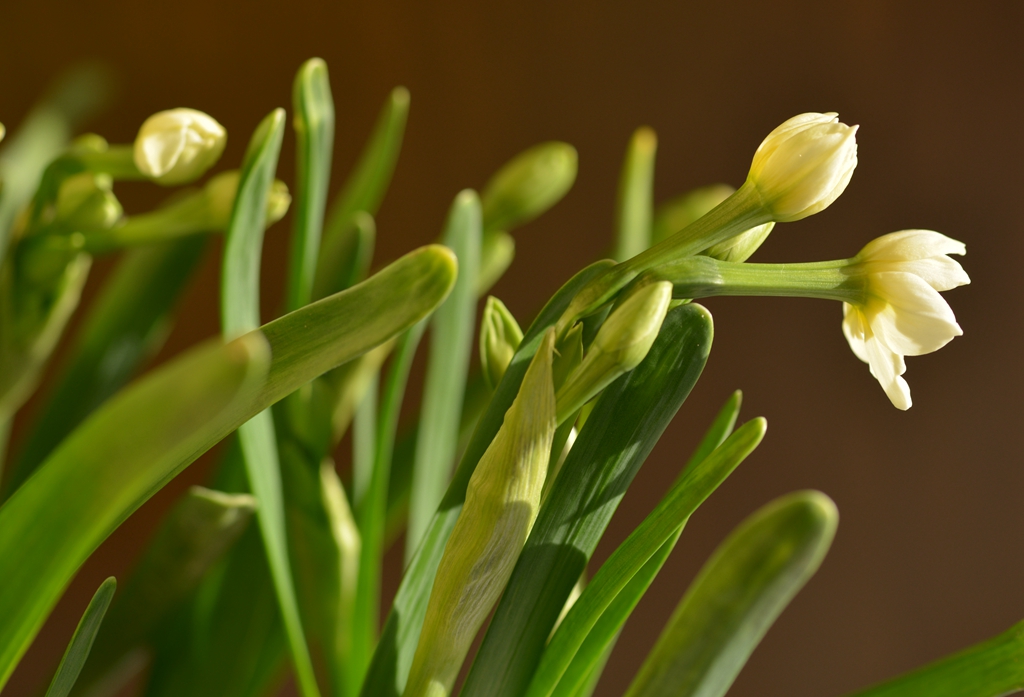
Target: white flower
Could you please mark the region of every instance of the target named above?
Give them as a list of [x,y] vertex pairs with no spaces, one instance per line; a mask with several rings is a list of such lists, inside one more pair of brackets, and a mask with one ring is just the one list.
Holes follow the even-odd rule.
[[971,282],[961,265],[946,255],[952,254],[963,255],[967,251],[964,244],[936,232],[924,230],[905,230],[880,237],[863,248],[847,271],[851,275],[864,275],[867,281],[864,302],[856,305],[844,303],[843,331],[854,353],[869,365],[871,373],[879,382],[894,405],[904,411],[912,405],[909,386],[901,376],[905,371],[904,355],[920,355],[936,351],[962,332],[951,309],[939,293]]
[[776,222],[786,222],[798,220],[823,210],[842,194],[849,182],[857,163],[856,126],[851,127],[839,122],[837,113],[806,113],[793,117],[774,129],[764,140],[755,153],[747,180],[758,192],[765,207]]
[[157,113],[149,117],[142,125],[134,143],[134,161],[139,170],[146,176],[163,185],[183,184],[197,179],[217,161],[224,150],[227,135],[224,127],[207,114],[193,109],[179,108]]

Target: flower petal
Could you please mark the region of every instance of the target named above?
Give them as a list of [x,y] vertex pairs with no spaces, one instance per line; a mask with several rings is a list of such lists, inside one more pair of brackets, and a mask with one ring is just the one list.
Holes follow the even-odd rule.
[[870,333],[866,320],[862,312],[856,307],[847,303],[843,303],[843,315],[842,329],[853,353],[862,361],[868,364],[869,360],[865,345],[866,340]]
[[938,291],[945,291],[970,283],[970,278],[958,262],[946,256],[928,258],[905,261],[874,261],[863,263],[862,267],[867,274],[872,274],[888,272],[901,272],[910,273],[920,277],[934,289]]
[[949,254],[966,255],[966,248],[963,243],[934,231],[926,230],[903,230],[882,236],[868,243],[857,256],[863,262],[880,261],[906,261],[940,256]]
[[906,410],[913,406],[908,383],[901,377],[905,370],[905,364],[903,356],[889,350],[877,340],[865,343],[872,375],[877,379],[893,405],[902,410]]
[[956,336],[962,335],[962,330],[956,322],[954,314],[940,294],[921,278],[909,273],[886,272],[872,275],[872,291],[889,304],[884,310],[865,313],[873,332],[891,350],[903,355],[920,355],[938,350]]

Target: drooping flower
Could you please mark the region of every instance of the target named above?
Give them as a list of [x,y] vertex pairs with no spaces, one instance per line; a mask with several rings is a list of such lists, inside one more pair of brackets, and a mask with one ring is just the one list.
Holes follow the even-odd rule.
[[786,222],[798,220],[823,210],[842,194],[849,182],[857,162],[856,127],[839,123],[837,113],[803,113],[791,118],[776,128],[765,138],[756,151],[748,174],[747,183],[757,189],[764,205],[776,222]]
[[225,147],[227,134],[223,126],[210,116],[200,111],[184,108],[178,108],[156,113],[148,118],[141,127],[134,144],[134,161],[139,170],[145,175],[161,185],[173,185],[185,183],[195,180],[208,170],[219,158]]
[[903,411],[912,405],[908,384],[902,377],[906,369],[904,356],[920,355],[936,351],[962,332],[951,309],[939,293],[969,283],[970,279],[959,263],[949,258],[949,254],[963,255],[967,252],[964,244],[936,232],[925,230],[905,230],[880,237],[863,248],[846,272],[852,276],[862,275],[866,280],[865,300],[858,304],[843,303],[843,331],[854,353],[869,365],[871,373],[879,382],[894,405]]

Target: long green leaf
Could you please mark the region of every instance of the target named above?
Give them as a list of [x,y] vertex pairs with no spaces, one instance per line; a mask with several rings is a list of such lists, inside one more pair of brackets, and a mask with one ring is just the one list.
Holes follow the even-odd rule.
[[634,132],[629,144],[620,178],[616,211],[616,233],[613,257],[616,261],[622,262],[644,251],[651,245],[654,172],[654,167],[657,139],[655,132],[650,127],[641,127]]
[[756,447],[762,438],[766,427],[764,419],[754,419],[736,430],[723,444],[704,460],[685,472],[655,509],[609,558],[594,577],[553,635],[535,672],[527,694],[531,697],[551,694],[587,636],[619,594],[643,568],[678,532],[695,510]]
[[1000,697],[1024,690],[1024,621],[999,635],[952,655],[871,688],[855,693],[849,697]]
[[583,427],[548,495],[486,634],[463,689],[463,695],[518,696],[524,692],[564,604],[587,563],[627,487],[689,393],[703,369],[711,346],[712,322],[708,311],[693,303],[668,312],[653,347],[638,367],[607,387]]
[[[600,670],[606,660],[624,624],[661,569],[681,535],[681,529],[668,539],[619,593],[602,615],[576,653],[552,694],[553,696],[577,694],[586,690],[592,679],[594,672]],[[718,414],[692,455],[680,476],[684,477],[687,470],[701,462],[717,448],[732,433],[738,414],[742,395],[737,391],[732,394]]]
[[[455,279],[455,260],[449,249],[433,244],[406,255],[360,285],[293,312],[227,345],[206,345],[175,360],[107,402],[67,438],[27,482],[0,509],[0,577],[5,581],[0,599],[0,689],[77,568],[114,529],[167,481],[242,423],[317,376],[368,351],[423,318],[444,299]],[[267,343],[272,357],[269,373],[265,373]]]
[[359,210],[375,216],[390,182],[401,146],[409,107],[409,93],[404,87],[397,87],[391,93],[378,119],[373,132],[361,155],[360,159],[331,207],[324,231],[314,286],[314,298],[322,297],[341,289],[338,284],[344,274],[341,273],[346,261],[345,249],[350,246],[346,236],[356,231],[351,225],[352,218]]
[[143,362],[155,354],[168,333],[173,307],[201,258],[205,245],[204,237],[191,237],[126,253],[94,302],[74,340],[69,359],[63,368],[47,402],[35,420],[35,427],[15,461],[5,490],[14,491],[68,434],[90,413],[128,381]]
[[609,262],[599,262],[579,272],[556,293],[531,326],[479,422],[446,494],[401,582],[360,693],[364,697],[398,696],[402,694],[417,644],[435,574],[448,538],[465,498],[466,487],[478,461],[497,432],[509,407],[518,392],[521,381],[546,329],[553,325],[573,297],[584,284],[608,268]]
[[[277,108],[260,123],[250,141],[241,169],[238,189],[226,234],[222,274],[221,316],[224,336],[233,337],[259,327],[259,274],[266,215],[267,195],[275,174],[284,131],[285,111]],[[264,410],[239,428],[239,438],[251,489],[259,502],[258,521],[264,542],[300,689],[304,697],[319,697],[319,691],[303,629],[289,559],[280,466],[272,413]]]
[[413,468],[405,553],[406,564],[410,561],[440,501],[449,480],[456,455],[462,402],[473,343],[476,306],[476,289],[481,240],[481,213],[479,197],[471,190],[459,193],[452,206],[441,242],[454,251],[459,261],[459,275],[452,292],[431,318],[431,344],[421,408],[420,431]]
[[398,421],[407,382],[417,348],[428,322],[424,320],[411,328],[399,338],[391,365],[384,385],[376,434],[373,469],[368,490],[356,514],[362,541],[358,572],[357,593],[352,632],[352,661],[350,667],[350,688],[359,689],[368,670],[377,640],[380,599],[381,570],[384,552],[384,537],[386,518],[387,494]]
[[838,516],[834,503],[821,492],[805,491],[778,498],[752,514],[726,539],[705,565],[678,606],[626,694],[630,697],[723,697],[756,646],[784,608],[817,569],[828,550],[836,529]]
[[335,123],[334,108],[326,64],[318,57],[305,62],[296,76],[293,89],[294,125],[297,143],[294,224],[286,298],[287,311],[298,309],[311,301],[330,178]]
[[94,595],[80,621],[49,687],[45,697],[66,697],[74,685],[89,655],[95,638],[116,588],[116,580],[110,576],[100,586]]

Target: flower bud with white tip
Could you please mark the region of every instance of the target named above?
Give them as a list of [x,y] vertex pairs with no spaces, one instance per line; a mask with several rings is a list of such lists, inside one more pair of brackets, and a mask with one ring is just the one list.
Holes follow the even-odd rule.
[[851,178],[857,163],[856,126],[848,126],[840,122],[836,113],[803,113],[791,118],[772,131],[764,140],[755,152],[746,183],[757,191],[764,207],[775,222],[790,222],[810,216],[824,209],[843,193]]
[[139,170],[150,179],[162,185],[175,185],[189,182],[198,178],[217,162],[225,147],[227,135],[223,126],[207,114],[193,109],[178,108],[160,112],[149,117],[142,125],[134,143],[134,161]]

